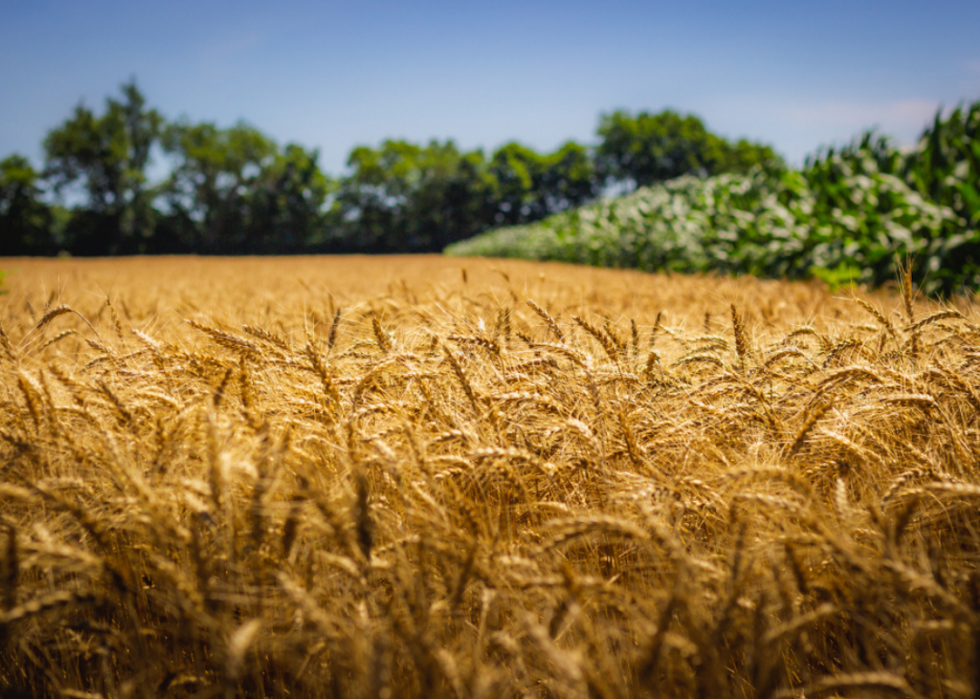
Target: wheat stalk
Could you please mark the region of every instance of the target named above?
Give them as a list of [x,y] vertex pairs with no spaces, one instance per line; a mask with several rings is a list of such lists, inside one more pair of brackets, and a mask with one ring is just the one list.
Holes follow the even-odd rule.
[[[48,331],[70,307],[48,303],[36,318],[21,302],[0,309],[0,685],[22,687],[28,695],[150,693],[297,696],[632,696],[950,695],[973,688],[978,589],[975,562],[980,441],[975,309],[960,300],[943,307],[921,298],[896,321],[882,295],[837,299],[815,286],[728,280],[740,304],[720,304],[709,280],[672,279],[651,285],[614,274],[595,284],[570,267],[549,272],[548,296],[530,302],[531,317],[515,312],[516,295],[483,285],[484,261],[468,262],[468,282],[436,272],[440,258],[411,259],[387,292],[343,271],[330,274],[354,323],[345,323],[332,296],[330,332],[318,337],[309,318],[323,303],[313,285],[265,284],[266,260],[201,261],[221,283],[209,287],[166,259],[117,264],[165,265],[167,285],[120,281],[104,311],[117,330],[115,341],[64,342],[74,331]],[[337,266],[326,257],[302,268],[307,279]],[[126,319],[151,318],[153,330],[120,332]],[[195,317],[204,310],[216,321],[167,324],[167,317]],[[750,338],[747,317],[759,307],[766,322]],[[573,316],[573,333],[544,307]],[[547,343],[530,337],[538,320],[546,326]],[[495,261],[515,281],[525,268]],[[731,336],[714,335],[730,315]],[[630,318],[625,329],[601,318]]]

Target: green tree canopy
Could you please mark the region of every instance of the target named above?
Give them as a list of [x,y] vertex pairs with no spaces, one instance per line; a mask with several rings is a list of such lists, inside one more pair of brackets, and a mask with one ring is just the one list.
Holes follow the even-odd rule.
[[182,238],[191,237],[190,246],[204,254],[226,251],[245,252],[254,193],[264,170],[275,162],[278,150],[274,141],[244,122],[223,130],[212,123],[193,124],[183,121],[168,126],[163,135],[163,150],[176,160],[174,168],[162,191],[170,217],[182,222]]
[[734,144],[708,131],[699,118],[693,115],[682,115],[669,109],[657,114],[641,112],[634,116],[622,109],[601,117],[597,133],[601,140],[597,150],[596,163],[600,177],[607,182],[625,182],[636,188],[688,174],[707,176],[731,171],[745,172],[757,166],[767,169],[782,169],[782,161],[770,147],[741,140]]
[[546,165],[543,157],[533,150],[516,142],[508,142],[494,152],[489,165],[490,172],[496,183],[497,214],[495,218],[495,224],[512,225],[543,217],[546,210],[546,199],[538,195],[535,185],[541,182]]
[[0,162],[0,255],[9,256],[51,254],[54,250],[51,230],[53,221],[51,210],[40,198],[41,191],[38,186],[39,176],[26,157],[14,153]]
[[323,236],[325,203],[337,184],[323,174],[317,163],[319,152],[291,143],[262,168],[251,193],[249,251],[255,253],[297,253],[318,242]]
[[550,214],[577,207],[594,198],[598,191],[595,166],[590,150],[586,147],[573,141],[567,141],[554,153],[544,156],[542,169],[538,174],[538,179],[534,184],[545,204],[544,209]]
[[350,174],[343,179],[338,192],[335,216],[351,234],[348,243],[358,249],[385,251],[437,251],[450,242],[474,235],[483,230],[492,216],[494,181],[488,174],[482,151],[462,153],[451,139],[441,143],[434,139],[424,146],[401,140],[386,140],[378,149],[362,146],[355,148],[348,159]]
[[46,177],[57,193],[72,185],[82,185],[88,199],[86,207],[89,214],[84,225],[70,226],[69,236],[80,252],[94,254],[113,254],[139,251],[142,241],[152,235],[154,192],[148,190],[146,172],[153,147],[158,141],[165,120],[156,110],[147,108],[145,99],[133,80],[121,87],[121,99],[107,98],[104,115],[97,115],[83,104],[77,106],[72,117],[48,133],[44,143],[46,158]]
[[[101,114],[80,103],[69,118],[48,133],[44,143],[46,166],[42,176],[21,166],[27,161],[10,160],[5,188],[5,218],[9,241],[10,250],[55,249],[52,238],[71,253],[94,255],[137,253],[267,254],[303,252],[433,252],[497,226],[527,223],[586,204],[611,184],[627,189],[682,175],[781,169],[783,164],[770,147],[743,140],[733,143],[709,132],[697,117],[668,111],[657,114],[617,111],[601,117],[596,147],[568,141],[552,152],[540,152],[512,140],[487,155],[480,149],[464,152],[451,140],[418,143],[386,139],[378,147],[358,146],[349,153],[347,172],[335,181],[319,170],[318,152],[294,143],[283,146],[243,121],[227,128],[184,120],[168,124],[146,101],[133,79],[107,100]],[[170,169],[162,182],[150,183],[146,177],[152,154],[162,152]],[[41,192],[53,192],[72,204],[72,209],[45,205]],[[974,191],[962,185],[953,198],[956,203],[970,198]],[[47,238],[35,230],[49,219]]]

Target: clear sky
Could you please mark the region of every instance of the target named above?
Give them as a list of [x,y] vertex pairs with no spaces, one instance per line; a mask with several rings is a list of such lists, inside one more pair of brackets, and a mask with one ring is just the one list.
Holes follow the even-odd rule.
[[350,148],[358,144],[376,145],[386,138],[454,138],[461,147],[492,149],[511,139],[548,151],[568,139],[592,142],[600,113],[617,109],[694,112],[719,134],[767,141],[796,165],[819,145],[845,141],[872,125],[910,144],[939,107],[980,99],[980,4],[977,0],[724,2],[708,0],[669,2],[503,0],[439,2],[429,0],[297,1],[126,0],[0,0],[0,159],[15,150],[42,164],[41,140],[81,101],[101,111],[106,97],[133,75],[151,104],[168,116],[229,125],[242,118],[282,143],[292,141],[320,149],[323,170],[340,175]]

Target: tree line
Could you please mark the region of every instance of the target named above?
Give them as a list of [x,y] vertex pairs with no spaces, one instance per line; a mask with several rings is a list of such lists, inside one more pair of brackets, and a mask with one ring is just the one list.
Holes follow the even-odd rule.
[[[379,147],[358,146],[349,153],[346,173],[335,177],[320,170],[317,151],[292,142],[282,146],[244,121],[224,129],[210,122],[170,121],[149,105],[134,80],[122,85],[118,96],[107,98],[101,114],[80,103],[69,118],[48,132],[43,143],[44,167],[39,172],[26,157],[15,153],[0,161],[0,255],[49,255],[61,252],[85,256],[139,254],[252,254],[432,252],[495,227],[527,223],[586,203],[609,191],[624,191],[687,174],[708,176],[724,172],[781,171],[784,163],[770,146],[743,140],[732,142],[708,131],[699,118],[669,110],[658,113],[616,111],[600,116],[595,146],[568,141],[549,154],[510,141],[488,155],[482,150],[463,151],[451,140],[417,143],[387,139]],[[170,165],[164,178],[151,182],[148,172],[152,157],[162,157]]]

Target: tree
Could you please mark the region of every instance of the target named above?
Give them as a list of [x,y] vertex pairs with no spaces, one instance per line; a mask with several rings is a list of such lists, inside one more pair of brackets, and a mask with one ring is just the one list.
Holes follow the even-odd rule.
[[158,141],[165,120],[157,111],[148,107],[134,80],[121,86],[122,100],[107,98],[105,114],[98,116],[83,104],[77,106],[72,117],[48,133],[44,143],[46,158],[46,175],[57,193],[72,185],[80,185],[88,196],[78,225],[69,224],[69,235],[78,251],[84,254],[115,254],[141,251],[144,241],[152,235],[154,214],[152,203],[155,193],[147,189],[146,171],[153,147]]
[[387,140],[377,149],[361,146],[354,149],[348,159],[350,174],[341,181],[333,214],[337,222],[338,238],[344,248],[376,252],[436,252],[451,242],[475,235],[489,226],[494,210],[494,180],[489,176],[482,152],[461,153],[452,139],[442,142],[432,140],[425,147],[404,141]]
[[334,239],[344,251],[397,252],[438,252],[451,243],[471,237],[492,227],[533,221],[593,199],[598,188],[589,149],[570,141],[553,153],[544,155],[513,141],[496,150],[488,161],[481,149],[462,153],[451,139],[444,142],[433,140],[424,146],[404,141],[387,140],[377,149],[365,146],[354,148],[347,162],[351,173],[341,180],[331,216]]
[[533,184],[538,198],[543,200],[545,209],[548,215],[580,206],[596,197],[598,190],[595,165],[589,149],[573,141],[567,141],[555,152],[546,156],[543,163],[544,167]]
[[719,159],[721,154],[700,120],[692,115],[684,116],[670,110],[654,115],[642,111],[635,117],[622,110],[601,117],[598,133],[601,139],[597,154],[600,171],[607,180],[629,182],[638,187],[690,173],[700,173],[708,159]]
[[426,147],[417,151],[411,178],[412,182],[404,208],[405,218],[403,238],[413,250],[432,252],[440,251],[451,242],[473,236],[489,227],[494,205],[495,182],[487,170],[486,161],[481,150],[462,154],[451,139],[443,143],[433,140]]
[[552,214],[580,205],[596,196],[598,189],[595,167],[588,148],[569,140],[553,153],[542,155],[532,149],[515,142],[509,142],[494,152],[489,170],[497,185],[498,202],[495,224],[512,225],[538,220]]
[[41,190],[37,185],[39,176],[25,156],[14,154],[0,162],[0,256],[38,255],[51,254],[54,250],[54,242],[51,235],[53,220],[51,208],[40,199]]
[[277,153],[273,161],[264,167],[255,182],[251,198],[248,247],[251,253],[297,253],[303,251],[322,237],[324,224],[324,204],[336,184],[322,173],[317,163],[319,153],[315,150],[309,151],[297,144],[288,144],[282,153]]
[[734,144],[726,144],[724,157],[717,167],[715,172],[732,172],[745,174],[756,168],[773,174],[785,171],[786,165],[782,158],[768,145],[751,142],[745,139],[741,139]]
[[541,187],[544,172],[548,168],[544,158],[533,150],[516,142],[508,142],[494,152],[490,164],[490,172],[496,182],[497,188],[497,210],[495,218],[495,225],[514,225],[543,218],[548,213],[547,198],[542,196]]
[[440,251],[451,243],[478,235],[494,225],[494,217],[497,211],[497,181],[490,172],[486,158],[482,150],[476,150],[462,154],[454,171],[446,183],[444,195],[449,216],[449,225],[442,230],[442,235],[433,241],[434,250]]
[[165,152],[176,158],[176,164],[168,180],[162,187],[162,197],[169,218],[194,250],[204,253],[241,253],[249,251],[249,225],[251,221],[255,190],[261,181],[263,171],[275,161],[279,150],[272,140],[251,126],[241,123],[227,129],[221,129],[212,123],[191,124],[184,121],[168,126],[162,138]]
[[601,139],[596,158],[599,176],[605,184],[624,183],[627,189],[642,186],[688,174],[702,176],[708,176],[730,171],[745,172],[757,166],[770,171],[783,169],[782,161],[770,147],[741,140],[733,145],[723,138],[709,132],[695,115],[682,115],[668,109],[656,115],[642,111],[634,117],[626,111],[619,110],[601,117],[597,132]]

